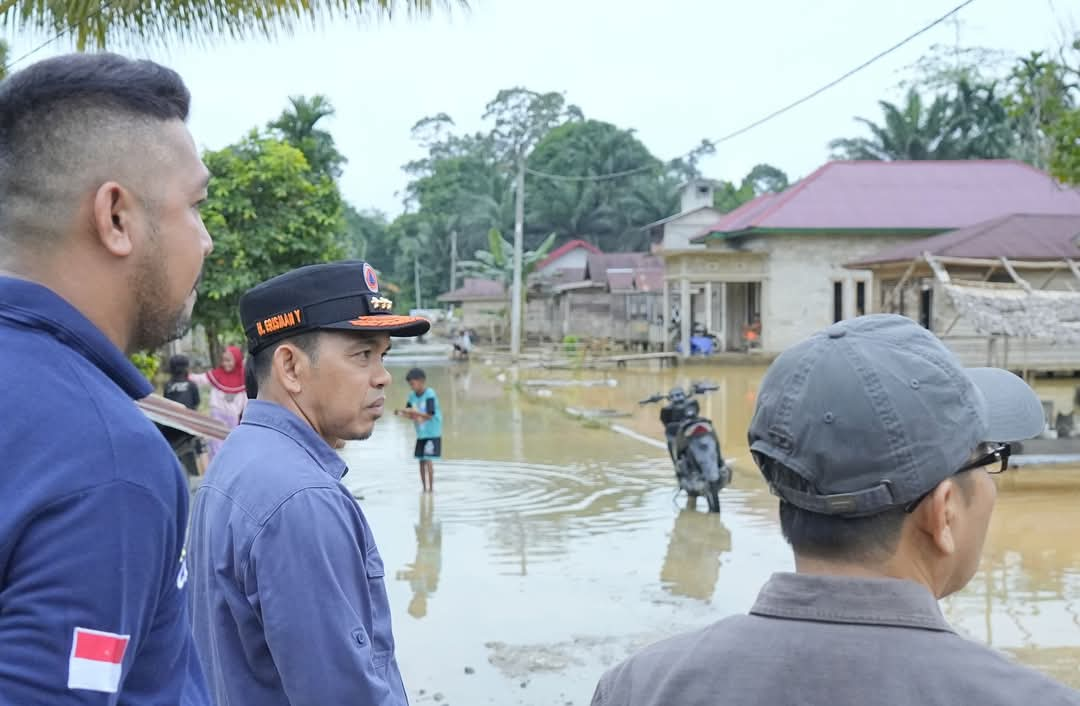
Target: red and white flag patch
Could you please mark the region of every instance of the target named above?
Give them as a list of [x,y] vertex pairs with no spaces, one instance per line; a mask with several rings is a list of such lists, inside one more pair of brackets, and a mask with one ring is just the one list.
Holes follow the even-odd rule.
[[68,688],[113,693],[118,691],[121,679],[123,658],[130,639],[129,635],[121,635],[82,628],[75,628],[69,666]]

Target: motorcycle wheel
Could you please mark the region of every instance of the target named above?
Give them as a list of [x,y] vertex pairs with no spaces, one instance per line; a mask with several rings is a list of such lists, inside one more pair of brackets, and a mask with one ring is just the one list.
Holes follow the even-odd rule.
[[710,483],[706,496],[709,513],[720,513],[719,488],[719,484],[714,483]]

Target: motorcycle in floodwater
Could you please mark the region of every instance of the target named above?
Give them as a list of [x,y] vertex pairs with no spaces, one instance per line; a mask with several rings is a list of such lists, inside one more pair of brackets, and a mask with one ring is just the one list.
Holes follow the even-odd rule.
[[664,424],[668,450],[673,463],[680,489],[686,491],[693,502],[701,494],[707,498],[709,512],[720,512],[719,492],[731,482],[732,472],[722,457],[719,441],[712,422],[700,415],[700,408],[695,396],[716,390],[717,386],[695,383],[688,394],[680,387],[675,387],[666,394],[657,393],[639,403],[644,405],[667,401],[666,405],[660,410],[660,422]]

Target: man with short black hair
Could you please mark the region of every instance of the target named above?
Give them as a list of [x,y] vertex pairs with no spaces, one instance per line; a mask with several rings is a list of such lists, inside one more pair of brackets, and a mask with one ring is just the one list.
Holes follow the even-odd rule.
[[190,93],[177,73],[154,63],[107,54],[77,55],[44,60],[0,82],[0,384],[8,411],[0,431],[0,641],[0,704],[199,706],[210,703],[192,643],[185,599],[187,575],[182,551],[187,519],[188,488],[175,456],[162,435],[133,403],[154,390],[125,354],[157,348],[188,328],[200,271],[212,243],[199,214],[209,177],[186,125]]
[[243,294],[239,308],[247,337],[257,398],[249,402],[242,421],[213,461],[194,503],[189,549],[192,577],[192,616],[199,653],[219,704],[262,706],[327,706],[346,704],[406,706],[407,698],[396,659],[382,559],[361,508],[340,480],[349,469],[335,450],[345,440],[368,439],[382,414],[391,377],[383,364],[392,336],[418,336],[431,326],[425,319],[392,314],[392,302],[380,294],[374,269],[365,262],[349,261],[303,267],[270,280]]
[[1078,706],[1080,694],[983,646],[958,636],[944,619],[936,600],[961,590],[976,572],[997,489],[990,475],[1007,469],[1011,442],[1035,437],[1046,425],[1038,397],[1019,377],[1001,369],[965,369],[937,337],[904,316],[874,315],[840,322],[782,353],[764,377],[749,432],[750,450],[780,505],[781,531],[795,552],[795,573],[776,573],[763,588],[749,615],[729,617],[703,630],[655,644],[604,675],[593,697],[593,706],[704,706],[718,703],[822,706],[881,703],[896,706],[947,704]]

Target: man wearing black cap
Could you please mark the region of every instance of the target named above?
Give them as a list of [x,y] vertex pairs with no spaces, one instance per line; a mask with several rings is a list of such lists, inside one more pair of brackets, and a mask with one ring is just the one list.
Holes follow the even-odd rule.
[[780,530],[795,552],[795,573],[776,573],[763,588],[749,614],[727,618],[703,630],[656,644],[605,674],[594,695],[593,706],[701,706],[717,704],[798,704],[809,706],[882,703],[897,706],[948,704],[1077,706],[1080,694],[983,646],[957,635],[944,619],[936,601],[965,587],[976,571],[997,491],[991,475],[1007,468],[1010,442],[1034,437],[1045,427],[1041,403],[1021,379],[1001,369],[965,369],[934,335],[904,317],[877,314],[839,323],[782,353],[764,377],[749,432],[750,449],[773,493],[780,498]]
[[348,468],[333,448],[342,440],[368,439],[384,409],[385,389],[392,380],[383,363],[392,336],[418,336],[430,328],[425,319],[392,314],[392,302],[379,293],[375,271],[365,262],[347,261],[300,268],[260,284],[241,297],[240,310],[258,390],[242,420],[213,461],[195,501],[189,545],[194,633],[199,653],[218,703],[239,706],[331,706],[342,704],[405,706],[407,699],[396,659],[382,562],[366,518],[341,481]]

